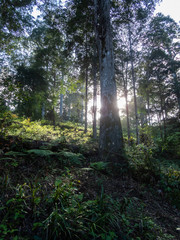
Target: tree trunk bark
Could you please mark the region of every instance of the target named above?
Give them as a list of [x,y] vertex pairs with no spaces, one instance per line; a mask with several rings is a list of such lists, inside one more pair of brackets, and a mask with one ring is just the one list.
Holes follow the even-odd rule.
[[68,121],[71,121],[71,94],[68,94],[68,110],[67,115]]
[[166,138],[166,121],[164,116],[163,107],[163,100],[161,87],[159,85],[159,89],[160,101],[160,110],[163,122],[163,140],[167,139]]
[[160,131],[161,140],[163,141],[163,135],[162,131],[161,118],[161,112],[159,112],[158,116],[158,120]]
[[133,52],[132,47],[132,42],[131,33],[130,24],[128,24],[129,39],[130,49],[131,65],[132,80],[133,84],[133,88],[134,102],[135,113],[136,127],[136,140],[138,145],[139,143],[139,137],[138,122],[138,116],[137,107],[136,92],[136,85],[135,87],[136,83],[135,85],[136,82],[134,70]]
[[[60,117],[64,116],[63,115],[63,95],[61,92],[60,97]],[[62,86],[64,82],[64,70],[62,70]]]
[[[128,97],[127,82],[127,78],[128,78],[127,74],[128,66],[126,68],[125,71],[125,77],[124,74],[124,70],[123,72],[124,68],[124,64],[122,62],[122,72],[123,76],[122,74],[123,81],[124,91],[126,106],[126,115],[127,127],[128,143],[129,146],[130,142],[130,129],[129,114],[129,110],[128,101]],[[127,64],[128,65],[128,62]]]
[[60,94],[60,117],[62,117],[63,113],[63,94]]
[[[87,128],[88,124],[87,120],[88,108],[88,62],[87,62],[86,63],[86,68],[85,72],[86,70],[85,77],[85,128],[84,132],[87,133]],[[87,61],[87,33],[86,34],[86,47],[85,45],[86,51],[86,61]]]
[[85,79],[86,77],[85,82],[85,127],[84,132],[87,133],[87,124],[88,126],[87,119],[87,115],[88,107],[87,109],[88,101],[88,66],[86,66],[86,75]]
[[149,85],[150,72],[149,67],[149,59],[147,60],[147,64],[146,79],[146,94],[147,108],[147,122],[150,127],[151,124],[150,109],[150,96],[148,87]]
[[84,96],[81,96],[81,124],[85,123],[84,122],[84,99],[83,101]]
[[147,92],[147,105],[148,119],[148,123],[150,127],[151,124],[150,111],[150,105],[149,92]]
[[93,69],[93,88],[94,86],[93,93],[93,138],[96,139],[97,137],[97,122],[96,118],[97,112],[97,66],[98,50],[99,42],[97,28],[97,20],[98,22],[97,13],[97,0],[94,0],[94,35],[95,39],[94,50]]
[[42,118],[44,121],[45,115],[45,103],[43,103],[42,106],[42,113],[41,111]]
[[176,72],[174,72],[173,75],[174,91],[177,98],[178,107],[179,111],[179,117],[180,115],[180,82],[179,84],[178,78]]
[[113,46],[112,39],[110,19],[110,0],[98,0],[99,20],[98,26],[99,48],[100,70],[101,97],[101,106],[100,129],[100,134],[99,147],[101,158],[105,160],[112,159],[111,157],[117,154],[121,154],[123,150],[123,140],[122,131],[117,104],[116,82],[115,81],[114,65]]
[[96,46],[95,44],[94,51],[93,67],[93,138],[96,139],[97,137],[97,125],[96,127],[97,123],[96,121],[97,109],[97,53]]

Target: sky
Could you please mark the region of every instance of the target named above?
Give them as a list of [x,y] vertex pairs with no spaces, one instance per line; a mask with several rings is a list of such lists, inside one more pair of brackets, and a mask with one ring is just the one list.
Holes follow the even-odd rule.
[[[174,19],[176,22],[180,22],[180,0],[162,0],[162,2],[156,6],[155,15],[157,12],[161,12],[165,15],[170,15],[170,17]],[[36,17],[40,13],[34,9],[33,16]]]
[[162,2],[156,6],[156,8],[155,13],[160,12],[161,12],[165,15],[170,15],[170,17],[174,19],[177,23],[178,22],[180,21],[180,0],[162,0]]

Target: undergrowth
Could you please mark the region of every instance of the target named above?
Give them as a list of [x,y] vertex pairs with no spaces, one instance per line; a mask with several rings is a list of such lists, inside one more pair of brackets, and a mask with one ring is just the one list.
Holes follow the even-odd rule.
[[171,201],[173,205],[180,209],[180,170],[179,163],[175,160],[164,159],[160,158],[158,160],[156,150],[154,145],[147,146],[143,144],[131,146],[126,146],[126,151],[129,161],[129,166],[134,178],[139,181],[146,184],[157,187],[161,192],[163,196]]
[[[163,240],[174,239],[173,236],[167,234],[145,210],[146,204],[138,198],[125,196],[120,199],[114,199],[112,196],[105,194],[102,176],[113,177],[108,168],[109,162],[97,161],[97,155],[94,161],[90,161],[91,154],[97,154],[97,142],[91,139],[92,133],[90,129],[86,135],[81,126],[70,123],[62,123],[55,128],[40,121],[32,122],[28,119],[19,119],[17,116],[10,113],[6,113],[0,116],[1,133],[0,142],[0,240],[12,239],[13,240],[52,240],[59,239],[116,240],[120,239],[143,240]],[[143,183],[154,184],[163,190],[169,199],[171,199],[174,205],[178,206],[180,197],[178,189],[180,180],[179,169],[171,165],[167,167],[165,162],[161,165],[154,156],[155,151],[151,145],[147,146],[143,144],[137,146],[134,145],[125,149],[129,160],[129,167],[134,178]],[[80,172],[87,166],[91,169],[91,174],[98,175],[100,179],[97,184],[100,191],[96,193],[94,197],[90,197],[87,193],[80,190],[83,184],[79,177]]]

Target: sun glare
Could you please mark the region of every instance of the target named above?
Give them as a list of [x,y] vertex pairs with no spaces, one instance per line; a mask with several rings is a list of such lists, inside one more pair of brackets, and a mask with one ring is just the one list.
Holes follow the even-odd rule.
[[125,98],[123,97],[122,97],[118,99],[117,104],[119,110],[121,110],[125,108],[126,104]]
[[[126,103],[125,98],[123,97],[119,97],[121,98],[118,98],[117,102],[117,106],[119,110],[119,115],[121,116],[122,111],[125,109]],[[92,123],[93,119],[92,109],[93,107],[93,99],[91,99],[90,101],[89,99],[88,106],[88,116],[87,116],[89,124],[90,123]],[[101,105],[100,100],[100,96],[98,96],[97,103],[97,120],[101,119],[100,118],[100,107]]]

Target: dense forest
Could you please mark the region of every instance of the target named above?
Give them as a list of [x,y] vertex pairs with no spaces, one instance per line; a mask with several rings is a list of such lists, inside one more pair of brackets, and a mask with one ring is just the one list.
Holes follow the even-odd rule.
[[138,240],[180,240],[180,39],[180,25],[171,18],[160,13],[154,14],[155,8],[160,0],[24,0],[0,0],[0,193],[0,240]]

